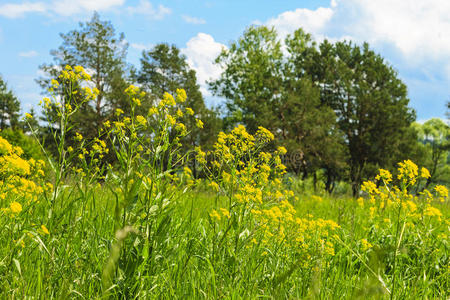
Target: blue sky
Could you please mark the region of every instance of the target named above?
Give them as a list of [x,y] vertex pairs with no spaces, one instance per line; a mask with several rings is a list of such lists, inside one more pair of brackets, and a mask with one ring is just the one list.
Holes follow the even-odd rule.
[[450,98],[450,0],[417,1],[413,0],[349,0],[305,1],[233,0],[209,1],[193,0],[189,1],[113,0],[0,0],[0,73],[19,98],[25,111],[39,103],[41,90],[34,80],[39,76],[39,65],[51,62],[50,50],[59,47],[62,41],[58,34],[79,28],[77,23],[89,20],[94,10],[99,12],[101,19],[111,21],[117,32],[124,32],[129,47],[127,61],[138,67],[142,50],[147,49],[160,42],[176,44],[187,57],[189,63],[197,72],[200,84],[209,104],[218,104],[222,100],[211,97],[204,82],[209,79],[217,77],[221,70],[211,63],[221,49],[240,36],[248,25],[263,24],[275,27],[282,37],[302,27],[319,41],[325,38],[335,41],[345,39],[360,43],[367,41],[374,50],[379,53],[398,71],[398,75],[408,86],[410,104],[417,112],[417,119],[421,121],[434,117],[445,118],[445,104]]

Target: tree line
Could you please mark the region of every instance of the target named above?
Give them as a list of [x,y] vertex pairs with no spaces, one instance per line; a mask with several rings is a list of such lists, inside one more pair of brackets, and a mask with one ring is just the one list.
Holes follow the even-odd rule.
[[[61,35],[62,43],[58,49],[50,51],[54,62],[39,66],[46,75],[36,80],[45,92],[52,87],[51,79],[56,77],[65,65],[81,65],[89,71],[98,93],[93,102],[85,103],[74,117],[78,131],[87,139],[94,139],[104,121],[113,120],[116,109],[128,112],[127,99],[123,92],[129,84],[138,84],[147,96],[139,108],[143,114],[167,92],[174,95],[177,88],[185,88],[187,95],[186,107],[192,108],[205,125],[200,130],[186,118],[186,125],[192,133],[182,141],[185,153],[200,145],[207,149],[211,146],[218,132],[243,123],[251,133],[261,125],[274,133],[277,142],[271,147],[284,146],[290,154],[297,154],[295,162],[287,160],[289,171],[305,178],[312,176],[315,182],[322,180],[327,191],[332,192],[337,181],[348,181],[351,185],[353,194],[357,196],[362,180],[374,176],[378,168],[395,169],[396,163],[405,159],[411,159],[431,170],[431,177],[426,184],[449,182],[449,126],[440,119],[433,119],[423,124],[417,124],[414,110],[410,108],[406,85],[399,79],[396,70],[366,44],[359,45],[346,41],[331,42],[326,40],[318,43],[300,28],[282,41],[275,29],[262,26],[249,26],[238,40],[231,43],[228,49],[223,49],[215,61],[223,70],[219,78],[208,83],[212,94],[226,99],[224,106],[217,108],[208,107],[200,90],[194,70],[190,68],[185,57],[176,46],[162,43],[142,52],[139,69],[126,62],[127,46],[124,34],[117,34],[112,24],[102,20],[96,12],[90,21],[79,24],[79,28]],[[20,103],[0,77],[0,129],[4,132],[7,127],[28,132],[26,126],[19,120]],[[51,132],[59,129],[54,109],[50,107],[42,111],[41,122],[34,121],[33,127],[38,128],[38,136],[52,152]],[[74,133],[68,136],[68,143],[75,144]],[[64,90],[59,93],[64,100]]]

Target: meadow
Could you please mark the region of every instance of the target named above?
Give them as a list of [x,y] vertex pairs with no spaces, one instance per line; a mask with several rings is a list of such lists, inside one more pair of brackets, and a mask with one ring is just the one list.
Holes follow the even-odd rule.
[[[320,190],[314,193],[307,183],[288,173],[282,162],[286,148],[269,148],[275,136],[262,126],[250,134],[241,124],[229,132],[220,132],[212,149],[206,152],[200,145],[186,155],[180,151],[182,138],[189,135],[190,130],[180,119],[187,116],[199,128],[205,126],[192,109],[179,106],[186,101],[186,91],[179,89],[176,95],[167,94],[143,116],[136,113],[144,93],[134,86],[128,87],[129,111],[116,110],[115,121],[102,124],[97,138],[88,140],[79,133],[71,118],[83,104],[95,98],[98,91],[80,83],[91,79],[82,67],[67,67],[52,84],[55,89],[62,85],[70,100],[61,103],[59,97],[43,98],[42,107],[53,107],[59,122],[58,130],[52,132],[58,155],[42,160],[26,157],[21,148],[0,137],[0,298],[76,299],[116,298],[121,299],[301,299],[447,299],[449,295],[449,218],[448,189],[439,184],[429,190],[422,188],[430,172],[409,160],[401,161],[395,174],[381,168],[377,177],[363,183],[360,197],[355,199],[348,195],[330,195]],[[74,135],[78,142],[76,147],[66,145],[67,135]],[[203,176],[193,176],[193,160]],[[107,157],[114,157],[114,164],[104,163]]]

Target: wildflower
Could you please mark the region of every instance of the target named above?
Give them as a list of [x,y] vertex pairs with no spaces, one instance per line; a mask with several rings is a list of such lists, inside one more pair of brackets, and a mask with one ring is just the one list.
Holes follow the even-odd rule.
[[44,234],[49,235],[50,233],[48,229],[47,229],[45,225],[41,225],[41,229]]
[[364,207],[364,199],[361,197],[360,196],[357,200],[358,205],[362,208]]
[[15,201],[10,204],[10,206],[11,212],[16,213],[20,213],[22,210],[22,205],[19,203]]
[[426,178],[427,179],[431,177],[430,173],[429,173],[428,169],[427,169],[424,167],[422,167],[421,170],[421,176],[422,178]]
[[75,138],[77,141],[81,141],[83,138],[83,136],[79,133],[77,131]]
[[184,103],[185,102],[187,98],[186,91],[183,89],[177,89],[176,91],[177,95],[176,98],[177,102],[182,103]]
[[212,181],[209,185],[210,186],[216,191],[220,191],[218,190],[220,189],[218,184],[216,182]]
[[59,87],[59,82],[57,80],[53,79],[51,81],[51,85],[56,88]]
[[189,115],[194,115],[194,111],[189,107],[186,108],[186,113]]
[[361,242],[362,249],[363,251],[367,251],[369,249],[373,247],[373,245],[365,239],[362,239]]
[[158,111],[156,107],[153,107],[149,109],[148,114],[149,116],[152,115],[156,114]]
[[176,120],[173,116],[169,115],[168,116],[167,114],[166,119],[171,126],[175,125],[176,124]]
[[436,185],[435,190],[438,194],[439,196],[443,198],[447,198],[448,196],[448,190],[445,186],[441,185]]
[[211,218],[215,218],[219,221],[221,220],[221,216],[214,208],[210,214],[209,214]]
[[440,210],[434,207],[430,206],[429,206],[424,210],[423,214],[426,216],[432,216],[430,217],[436,216],[440,220],[442,216],[442,214]]
[[398,179],[401,180],[405,183],[409,180],[410,184],[415,184],[416,180],[416,176],[418,175],[418,169],[417,165],[410,160],[406,160],[404,161],[399,163],[398,173]]
[[141,106],[141,101],[137,98],[132,98],[133,103],[137,105],[137,106]]
[[202,121],[200,119],[196,119],[196,126],[199,128],[203,128],[203,124],[204,125]]
[[287,152],[286,148],[282,146],[281,146],[277,148],[278,153],[281,155],[285,155]]
[[165,92],[163,96],[162,102],[164,106],[175,106],[176,104],[176,103],[172,95],[166,92]]
[[378,175],[374,178],[377,180],[382,180],[387,184],[391,182],[392,180],[392,174],[387,170],[383,169],[379,169],[379,175]]
[[115,112],[116,116],[121,116],[119,115],[124,114],[124,111],[122,109],[118,108],[115,110]]
[[230,213],[227,209],[223,208],[220,208],[220,210],[223,216],[228,218],[232,217],[230,215]]
[[143,116],[139,115],[136,117],[136,121],[139,125],[144,126],[146,125],[147,121]]

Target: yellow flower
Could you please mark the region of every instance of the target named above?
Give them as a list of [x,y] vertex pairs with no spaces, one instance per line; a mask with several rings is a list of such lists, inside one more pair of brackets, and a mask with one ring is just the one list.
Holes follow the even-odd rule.
[[364,199],[361,197],[360,196],[357,200],[358,205],[362,208],[364,207]]
[[41,229],[45,235],[46,234],[49,235],[50,233],[48,229],[47,229],[45,225],[41,225]]
[[53,79],[51,81],[51,85],[56,88],[57,87],[59,86],[59,82],[57,80]]
[[362,249],[363,251],[367,251],[369,249],[373,247],[373,245],[365,239],[362,239],[361,242]]
[[216,191],[219,191],[219,186],[216,182],[212,181],[209,185],[210,186]]
[[211,218],[215,218],[219,221],[221,220],[221,216],[214,208],[210,214],[209,214]]
[[424,211],[424,213],[422,213],[426,216],[430,216],[432,217],[434,216],[438,217],[439,221],[441,218],[442,214],[440,210],[434,207],[430,206],[428,206]]
[[11,212],[16,213],[20,213],[22,210],[22,205],[19,203],[15,201],[10,204],[10,206]]
[[125,112],[122,110],[123,109],[117,108],[115,112],[117,117],[118,116],[119,116]]
[[440,197],[444,198],[448,197],[448,190],[445,186],[441,185],[436,185],[435,190],[439,195]]
[[149,116],[152,115],[156,114],[158,111],[156,107],[153,107],[149,109],[148,114]]
[[83,136],[79,133],[77,131],[75,138],[77,141],[81,141],[83,138]]
[[172,95],[166,92],[165,92],[163,96],[162,102],[164,106],[175,106],[176,104],[176,103]]
[[146,125],[147,121],[143,116],[139,115],[136,117],[136,121],[139,125],[144,126]]
[[203,124],[204,125],[202,121],[200,119],[196,119],[196,126],[199,128],[203,128]]
[[392,174],[387,170],[383,169],[379,169],[379,175],[378,175],[374,178],[377,180],[383,180],[386,184],[391,182],[392,180]]
[[422,167],[421,170],[421,177],[424,178],[430,178],[431,176],[428,170],[429,169],[427,169],[424,167]]
[[283,155],[287,153],[287,151],[285,147],[281,146],[277,148],[277,150],[279,153],[279,154]]
[[223,216],[228,218],[232,217],[230,215],[230,213],[227,209],[223,208],[220,208],[220,210]]
[[415,184],[417,175],[418,175],[418,169],[417,165],[410,160],[406,160],[404,161],[399,163],[398,166],[399,164],[398,172],[399,172],[398,176],[397,176],[399,180],[403,180],[404,184],[405,183],[409,180],[410,184]]
[[186,91],[183,89],[177,89],[176,91],[177,95],[176,98],[177,102],[181,103],[185,102],[187,98]]
[[194,115],[194,111],[189,107],[186,108],[186,113],[189,115]]

